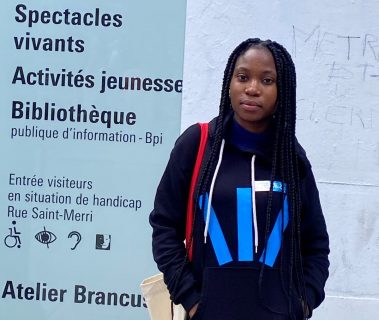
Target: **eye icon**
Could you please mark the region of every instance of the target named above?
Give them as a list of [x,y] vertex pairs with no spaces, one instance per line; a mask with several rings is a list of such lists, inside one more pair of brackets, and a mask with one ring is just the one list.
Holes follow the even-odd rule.
[[57,237],[56,238],[55,234],[50,231],[47,231],[44,225],[44,230],[39,232],[35,235],[36,240],[43,244],[46,244],[47,248],[49,248],[49,244],[55,241]]

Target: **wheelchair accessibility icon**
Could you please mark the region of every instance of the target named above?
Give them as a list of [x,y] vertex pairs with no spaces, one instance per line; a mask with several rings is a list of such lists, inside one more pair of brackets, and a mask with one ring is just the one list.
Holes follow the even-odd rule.
[[10,228],[8,228],[10,232],[9,233],[4,239],[4,242],[7,247],[10,248],[16,247],[19,248],[21,247],[21,240],[20,238],[21,232],[17,231],[16,228],[16,221],[12,221],[12,225],[14,225]]

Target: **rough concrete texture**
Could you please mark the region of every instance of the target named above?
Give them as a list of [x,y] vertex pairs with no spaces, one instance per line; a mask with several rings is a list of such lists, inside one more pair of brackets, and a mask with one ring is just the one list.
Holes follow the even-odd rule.
[[323,305],[314,312],[314,320],[340,319],[349,320],[377,319],[379,304],[379,92],[379,25],[377,21],[379,1],[327,1],[283,1],[220,0],[216,1],[187,1],[187,19],[182,122],[182,131],[193,122],[208,120],[217,114],[223,70],[230,52],[239,42],[249,37],[271,38],[284,45],[291,54],[297,67],[298,87],[298,112],[297,135],[312,162],[331,239],[330,276],[326,289],[327,297]]

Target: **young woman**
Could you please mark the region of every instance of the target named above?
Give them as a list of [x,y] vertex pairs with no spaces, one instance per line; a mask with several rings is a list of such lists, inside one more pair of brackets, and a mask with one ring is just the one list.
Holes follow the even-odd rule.
[[186,225],[186,209],[190,182],[200,139],[199,125],[190,126],[177,140],[158,188],[150,221],[153,228],[153,252],[158,268],[162,271],[173,301],[183,305],[192,320],[281,320],[310,318],[313,310],[324,300],[324,286],[328,276],[329,240],[320,204],[318,192],[309,161],[295,137],[296,109],[296,78],[294,65],[288,52],[276,42],[248,39],[237,46],[230,56],[225,69],[218,116],[209,123],[209,137],[194,195],[195,211],[192,236],[189,246],[194,253],[191,262],[183,243]]

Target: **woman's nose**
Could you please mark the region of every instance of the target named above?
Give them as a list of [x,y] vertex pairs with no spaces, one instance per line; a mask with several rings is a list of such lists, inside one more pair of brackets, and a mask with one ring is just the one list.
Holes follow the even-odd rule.
[[257,81],[251,81],[247,83],[247,85],[245,89],[245,93],[249,95],[258,95],[260,94],[260,90],[259,85]]

